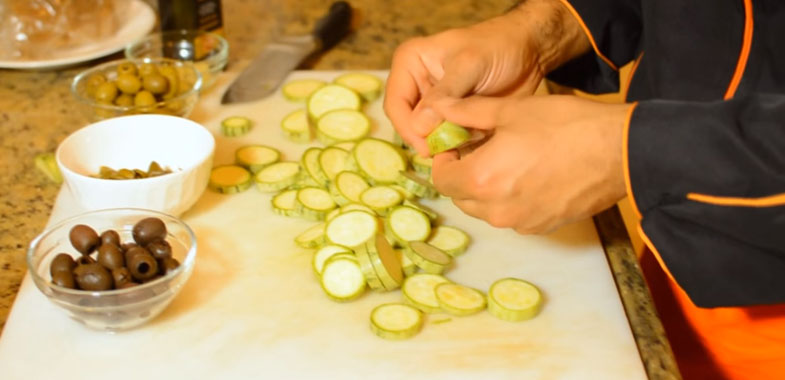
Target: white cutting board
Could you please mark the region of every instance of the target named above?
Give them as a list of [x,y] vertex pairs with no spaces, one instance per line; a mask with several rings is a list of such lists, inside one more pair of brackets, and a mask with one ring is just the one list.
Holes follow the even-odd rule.
[[[486,291],[493,281],[506,276],[524,278],[540,286],[547,300],[539,317],[519,324],[498,320],[486,312],[467,317],[454,317],[447,323],[431,324],[444,316],[429,316],[421,333],[408,341],[385,341],[370,333],[369,312],[377,304],[402,300],[399,290],[382,294],[368,291],[361,299],[346,304],[331,302],[322,292],[310,267],[311,251],[296,247],[292,238],[314,222],[274,215],[269,206],[270,196],[251,189],[239,195],[222,195],[207,191],[194,208],[183,216],[198,236],[198,253],[194,273],[180,295],[161,316],[139,329],[116,334],[92,331],[69,319],[37,290],[29,277],[24,280],[0,341],[0,379],[57,379],[287,379],[291,378],[368,379],[646,379],[645,373],[605,257],[592,222],[587,220],[565,227],[549,236],[521,236],[510,230],[497,229],[461,213],[446,199],[426,203],[445,217],[446,224],[458,226],[471,234],[473,243],[446,277]],[[226,72],[191,117],[215,133],[217,141],[215,164],[231,163],[235,147],[253,142],[278,147],[288,159],[297,159],[308,146],[284,140],[278,125],[283,116],[302,105],[285,101],[279,93],[258,102],[226,107],[218,106],[218,98],[234,74]],[[256,121],[252,132],[240,138],[223,138],[219,131],[220,120],[230,115],[244,115]],[[378,99],[365,109],[377,125],[372,134],[389,139],[393,132]],[[50,223],[79,212],[64,186],[52,212]],[[292,77],[333,79],[339,72],[295,72]]]

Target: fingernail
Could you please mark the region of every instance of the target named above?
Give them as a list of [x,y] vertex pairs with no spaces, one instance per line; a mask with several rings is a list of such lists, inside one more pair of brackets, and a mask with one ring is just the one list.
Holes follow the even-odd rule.
[[439,116],[431,107],[425,107],[417,111],[412,127],[414,131],[423,136],[427,135],[429,133],[442,121],[442,117]]

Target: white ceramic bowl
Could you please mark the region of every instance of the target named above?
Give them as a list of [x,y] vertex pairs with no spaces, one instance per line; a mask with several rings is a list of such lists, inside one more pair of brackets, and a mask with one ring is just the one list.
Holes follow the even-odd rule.
[[[215,147],[214,137],[206,128],[190,120],[174,116],[149,114],[118,117],[91,124],[69,135],[59,146],[56,152],[56,160],[67,186],[74,197],[86,211],[110,208],[143,208],[179,216],[196,202],[207,186]],[[118,170],[122,168],[146,170],[153,160],[174,173],[142,179],[117,180],[94,178],[102,165]]]

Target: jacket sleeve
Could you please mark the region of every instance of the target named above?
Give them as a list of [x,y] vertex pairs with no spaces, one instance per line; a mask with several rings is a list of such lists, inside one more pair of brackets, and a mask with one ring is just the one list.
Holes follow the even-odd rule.
[[707,102],[690,102],[653,100],[640,102],[631,114],[625,134],[627,138],[625,154],[628,191],[639,214],[644,239],[662,260],[673,278],[698,307],[742,306],[785,302],[785,94],[755,94],[725,101]]
[[639,54],[642,29],[640,0],[561,0],[566,9],[571,13],[584,30],[592,45],[592,51],[570,61],[548,74],[548,79],[559,84],[591,93],[603,93],[618,92],[619,88],[618,68],[631,61]]

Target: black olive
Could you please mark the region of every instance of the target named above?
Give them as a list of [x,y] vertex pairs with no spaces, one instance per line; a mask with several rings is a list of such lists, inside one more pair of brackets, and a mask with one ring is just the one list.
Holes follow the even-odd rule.
[[91,264],[97,262],[92,257],[88,256],[82,255],[75,260],[77,266]]
[[176,259],[169,257],[158,261],[159,267],[159,272],[162,276],[177,268],[180,264]]
[[118,246],[111,244],[102,244],[98,249],[97,262],[104,266],[106,268],[110,270],[123,267],[125,264],[124,256],[123,253]]
[[70,230],[69,237],[72,246],[78,251],[84,255],[89,255],[97,248],[100,242],[98,234],[89,226],[80,224],[75,226]]
[[127,282],[125,283],[118,288],[123,289],[133,287],[139,285],[138,283],[132,282]]
[[65,253],[58,253],[52,261],[50,265],[50,273],[53,277],[56,272],[64,271],[70,273],[75,268],[77,264],[69,254]]
[[126,252],[130,249],[139,245],[134,242],[128,242],[124,243],[120,246],[123,251]]
[[122,288],[125,284],[133,281],[132,276],[130,272],[125,266],[121,268],[117,268],[112,270],[112,274],[114,285],[116,289]]
[[166,238],[167,231],[164,223],[160,219],[153,217],[150,217],[143,219],[134,225],[132,233],[133,237],[137,244],[144,246],[156,240],[162,240]]
[[76,281],[80,289],[94,291],[111,290],[113,281],[111,275],[104,267],[97,263],[93,263],[89,264],[77,266],[74,272],[76,277]]
[[158,260],[163,260],[163,259],[171,257],[172,252],[171,245],[165,240],[156,240],[146,246],[147,250]]
[[125,263],[127,267],[128,266],[132,256],[136,255],[137,254],[146,254],[151,255],[151,253],[145,248],[137,245],[130,248],[124,252]]
[[158,266],[157,262],[153,256],[146,252],[136,254],[130,257],[129,261],[127,262],[127,266],[134,279],[143,282],[152,278],[158,274]]
[[105,230],[100,236],[101,244],[113,244],[119,247],[121,246],[119,233],[114,230]]
[[71,271],[58,271],[52,274],[52,283],[59,286],[71,289],[75,289],[75,282],[73,274]]

